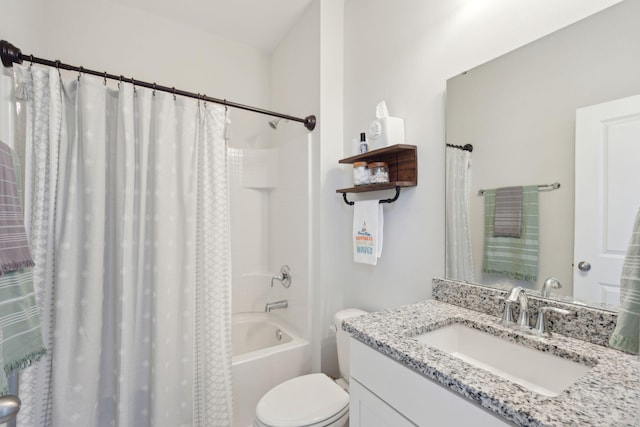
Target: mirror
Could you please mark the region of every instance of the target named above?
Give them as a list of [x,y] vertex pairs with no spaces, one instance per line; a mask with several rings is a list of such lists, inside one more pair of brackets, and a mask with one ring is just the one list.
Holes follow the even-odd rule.
[[[450,241],[455,229],[452,201],[447,193],[447,279],[464,280],[483,285],[505,287],[516,285],[539,290],[547,277],[555,276],[563,286],[552,290],[551,296],[566,301],[580,302],[574,295],[574,166],[576,109],[640,94],[640,26],[636,24],[640,11],[640,2],[626,0],[565,28],[447,80],[446,143],[461,146],[472,144],[468,207],[473,271],[471,279],[462,276],[459,257],[453,260]],[[513,186],[550,184],[560,182],[559,189],[538,190],[539,222],[538,270],[536,280],[523,280],[482,272],[485,219],[485,196],[477,194],[479,190]],[[637,187],[637,181],[630,176],[625,185]],[[449,164],[446,183],[451,184]],[[602,308],[596,301],[582,301]],[[619,188],[622,194],[629,189]]]

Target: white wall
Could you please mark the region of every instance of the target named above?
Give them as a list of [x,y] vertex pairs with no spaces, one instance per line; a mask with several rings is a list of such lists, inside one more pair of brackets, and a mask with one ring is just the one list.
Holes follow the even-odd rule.
[[[310,234],[312,217],[309,188],[312,180],[312,151],[320,142],[321,131],[318,127],[311,135],[301,123],[280,121],[277,131],[271,131],[272,143],[279,153],[278,181],[269,198],[269,266],[277,271],[283,263],[291,266],[293,283],[288,290],[276,285],[269,293],[269,301],[288,299],[289,309],[275,312],[303,332],[305,337],[310,338],[310,293],[312,289],[311,250],[312,239]],[[319,48],[320,44],[320,4],[316,0],[306,10],[295,25],[278,45],[271,57],[271,95],[273,109],[299,117],[305,117],[312,114],[318,115],[320,102],[319,96],[320,78]]]
[[45,0],[4,0],[2,6],[3,23],[0,32],[0,39],[8,41],[19,48],[25,53],[39,52],[44,49],[45,41]]

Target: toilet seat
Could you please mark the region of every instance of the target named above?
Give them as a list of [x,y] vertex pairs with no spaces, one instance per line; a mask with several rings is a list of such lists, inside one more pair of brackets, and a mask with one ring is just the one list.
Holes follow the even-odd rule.
[[328,426],[348,415],[349,405],[349,395],[339,386],[325,374],[320,373],[296,377],[280,384],[269,391],[261,398],[256,408],[256,425],[260,427],[321,427]]

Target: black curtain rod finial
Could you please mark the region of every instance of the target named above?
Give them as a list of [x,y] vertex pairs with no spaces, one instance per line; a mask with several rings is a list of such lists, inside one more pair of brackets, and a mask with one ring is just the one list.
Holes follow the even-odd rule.
[[307,116],[304,120],[304,125],[309,131],[313,131],[315,129],[317,121],[315,115],[309,115],[311,116]]
[[0,40],[0,55],[2,63],[5,67],[12,67],[13,63],[22,63],[21,55],[22,55],[21,50],[5,40]]

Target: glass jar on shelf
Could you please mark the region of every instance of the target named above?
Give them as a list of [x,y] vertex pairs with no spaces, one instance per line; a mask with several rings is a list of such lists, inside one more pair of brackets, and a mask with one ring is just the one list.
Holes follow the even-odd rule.
[[389,170],[387,162],[373,162],[368,164],[369,174],[369,183],[374,184],[385,183],[389,183]]
[[367,162],[353,162],[353,180],[354,186],[366,185],[370,183],[369,169],[368,168]]

